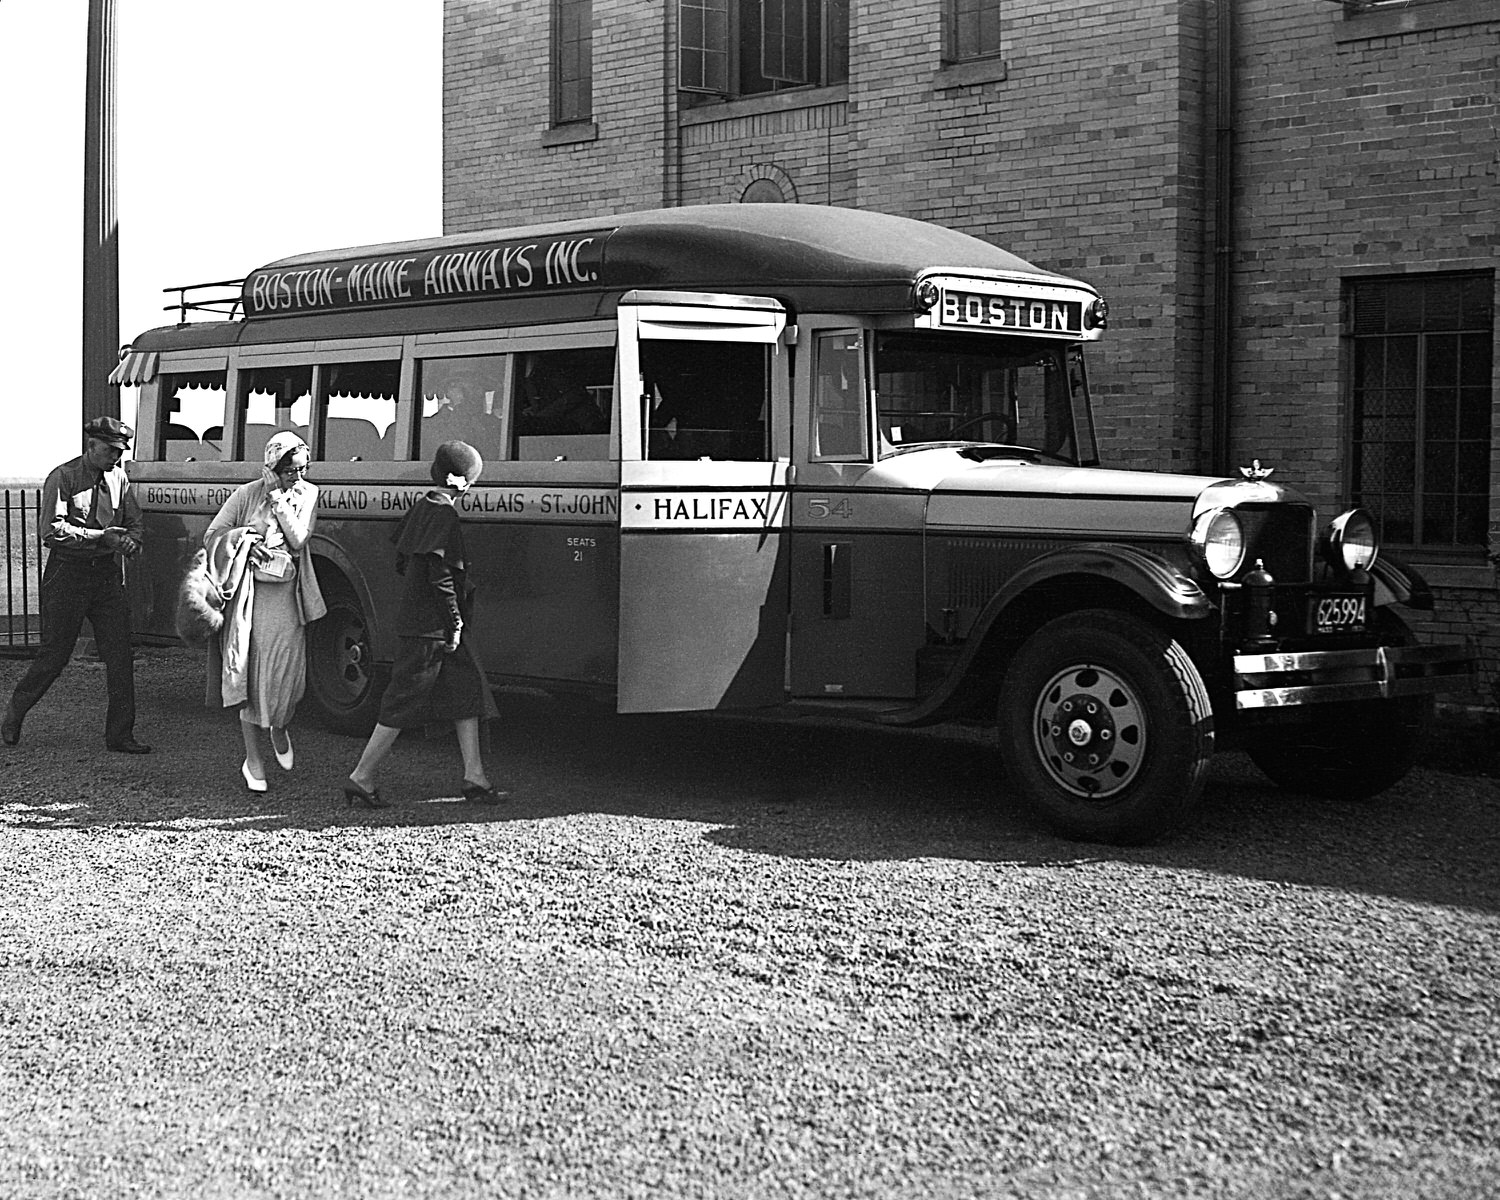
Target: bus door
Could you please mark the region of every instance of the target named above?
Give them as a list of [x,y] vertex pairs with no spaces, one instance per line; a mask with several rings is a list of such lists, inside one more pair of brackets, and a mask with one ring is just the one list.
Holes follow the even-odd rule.
[[620,302],[618,352],[621,425],[618,706],[620,712],[708,710],[769,705],[783,699],[788,598],[786,527],[789,442],[788,351],[781,341],[787,317],[780,303],[769,298],[633,291]]
[[[876,381],[871,374],[874,331],[836,316],[804,315],[798,320],[795,453],[797,486],[792,507],[792,634],[789,653],[790,695],[801,699],[908,698],[916,693],[916,654],[925,642],[922,541],[927,491],[915,485],[909,459],[879,460],[881,429],[875,414]],[[899,386],[899,380],[886,379],[884,386]]]

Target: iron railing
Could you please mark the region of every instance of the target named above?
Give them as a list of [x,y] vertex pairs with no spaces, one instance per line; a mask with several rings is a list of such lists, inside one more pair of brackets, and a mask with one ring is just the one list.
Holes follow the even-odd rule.
[[0,575],[0,655],[19,655],[33,653],[41,644],[40,597],[42,558],[41,485],[24,481],[7,481],[0,484]]

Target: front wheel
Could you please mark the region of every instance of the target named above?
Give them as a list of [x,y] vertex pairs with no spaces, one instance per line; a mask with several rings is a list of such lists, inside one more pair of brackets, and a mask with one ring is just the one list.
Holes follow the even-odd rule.
[[358,598],[346,586],[325,592],[327,613],[308,627],[308,673],[307,696],[326,727],[336,732],[358,735],[368,734],[378,718],[381,693],[371,646],[369,625]]
[[1000,688],[998,718],[1001,747],[1026,798],[1043,819],[1066,837],[1124,845],[1158,838],[1183,821],[1199,800],[1214,747],[1212,708],[1203,680],[1183,647],[1166,633],[1135,616],[1106,610],[1087,610],[1057,618],[1034,633],[1015,655]]

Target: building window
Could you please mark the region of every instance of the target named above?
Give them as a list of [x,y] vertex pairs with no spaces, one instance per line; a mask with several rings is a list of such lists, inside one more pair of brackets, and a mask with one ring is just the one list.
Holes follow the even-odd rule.
[[1000,0],[947,0],[945,7],[946,60],[956,62],[995,56],[1001,52],[1000,26]]
[[592,0],[552,0],[552,62],[553,124],[563,124],[589,121],[592,117]]
[[682,90],[725,96],[745,96],[804,86],[823,86],[848,81],[848,0],[679,0],[679,85]]
[[1486,546],[1489,507],[1492,403],[1493,274],[1485,273],[1358,279],[1347,284],[1348,333],[1351,345],[1352,495],[1379,518],[1385,542],[1424,550],[1478,552]]

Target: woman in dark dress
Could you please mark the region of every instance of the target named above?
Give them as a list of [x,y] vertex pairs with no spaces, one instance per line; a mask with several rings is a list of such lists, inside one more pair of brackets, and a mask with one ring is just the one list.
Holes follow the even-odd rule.
[[464,441],[449,441],[437,448],[430,474],[438,486],[419,499],[403,517],[392,538],[397,550],[397,571],[404,579],[396,629],[400,645],[376,727],[343,790],[349,803],[385,808],[376,783],[376,772],[402,730],[448,720],[454,721],[463,761],[463,797],[471,802],[493,804],[507,796],[491,787],[481,757],[479,727],[481,719],[498,715],[471,639],[463,637],[473,588],[468,578],[469,565],[455,500],[477,481],[483,466],[480,454]]

